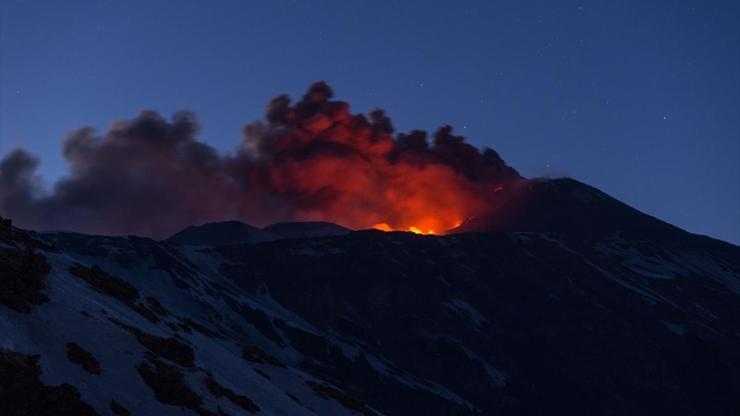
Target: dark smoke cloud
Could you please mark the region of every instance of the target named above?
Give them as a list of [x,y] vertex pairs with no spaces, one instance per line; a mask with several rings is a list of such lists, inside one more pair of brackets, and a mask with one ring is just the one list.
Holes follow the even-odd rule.
[[396,230],[415,226],[443,231],[468,217],[485,212],[498,188],[521,178],[492,150],[479,151],[446,126],[436,131],[430,144],[425,132],[417,131],[393,136],[392,120],[380,109],[366,115],[351,115],[348,103],[331,100],[334,92],[322,81],[311,86],[303,98],[294,104],[284,94],[269,102],[264,120],[245,125],[243,140],[232,154],[221,155],[208,145],[196,140],[201,128],[193,112],[178,112],[168,120],[149,110],[130,120],[118,122],[102,136],[87,126],[73,132],[64,140],[63,153],[70,172],[56,183],[51,191],[45,191],[35,173],[39,160],[20,148],[8,153],[0,163],[0,215],[13,218],[21,226],[46,230],[72,230],[91,233],[130,234],[164,237],[190,224],[235,219],[259,225],[286,220],[328,220],[359,229],[383,223]]

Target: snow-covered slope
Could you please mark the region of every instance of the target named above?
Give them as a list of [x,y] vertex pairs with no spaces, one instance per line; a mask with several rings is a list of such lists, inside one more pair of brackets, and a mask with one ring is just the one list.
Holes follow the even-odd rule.
[[638,218],[642,226],[594,227],[587,232],[544,229],[517,231],[458,234],[440,237],[375,231],[218,246],[195,245],[133,237],[108,237],[63,233],[37,234],[0,226],[0,414],[264,415],[665,414],[721,415],[740,414],[740,248],[669,227],[649,225],[653,219],[612,212],[614,218]]
[[[43,278],[43,293],[48,299],[23,311],[0,305],[0,346],[3,350],[38,355],[42,383],[53,386],[67,383],[77,389],[82,401],[92,406],[98,414],[116,414],[110,405],[114,402],[134,415],[225,414],[305,415],[326,414],[380,414],[323,380],[299,369],[300,353],[287,345],[279,346],[260,332],[246,315],[280,317],[296,327],[311,328],[309,324],[277,305],[269,296],[248,294],[218,272],[219,258],[143,239],[92,237],[70,234],[45,235],[42,240],[54,243],[54,248],[38,250],[38,261],[48,263],[50,270]],[[72,343],[87,353],[99,370],[91,373],[69,357]],[[10,262],[29,248],[23,242],[6,239],[3,244]],[[26,267],[21,267],[16,278],[24,279]],[[224,296],[240,308],[230,308],[224,301]]]
[[234,244],[247,244],[264,242],[290,238],[304,238],[343,235],[348,234],[351,230],[333,223],[325,222],[283,222],[270,225],[261,229],[238,221],[226,221],[203,224],[198,226],[189,226],[168,238],[168,242],[190,245],[207,245],[214,246]]

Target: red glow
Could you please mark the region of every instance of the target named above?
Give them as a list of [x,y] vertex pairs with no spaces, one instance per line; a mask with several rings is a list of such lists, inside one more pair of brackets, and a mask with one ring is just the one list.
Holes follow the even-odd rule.
[[291,107],[284,98],[272,102],[268,110],[269,124],[247,130],[246,144],[256,155],[251,183],[258,182],[260,189],[268,190],[272,199],[283,200],[283,206],[297,207],[290,215],[298,220],[321,220],[334,222],[356,229],[373,228],[386,231],[408,231],[420,234],[441,234],[460,225],[463,219],[488,212],[493,202],[492,195],[503,190],[501,184],[519,176],[492,151],[483,152],[464,142],[463,137],[451,135],[451,128],[441,128],[430,142],[422,131],[393,136],[390,122],[381,111],[367,116],[350,114],[348,103],[329,100],[331,92],[325,84],[315,84],[303,100]]
[[378,230],[389,232],[394,231],[409,231],[415,234],[432,235],[438,234],[432,229],[428,229],[425,231],[415,226],[410,226],[406,229],[395,229],[390,226],[386,223],[380,223],[370,227]]

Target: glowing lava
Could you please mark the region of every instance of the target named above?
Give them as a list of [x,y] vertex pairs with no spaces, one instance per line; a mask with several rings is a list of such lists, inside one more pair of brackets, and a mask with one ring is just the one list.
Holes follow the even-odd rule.
[[237,161],[247,165],[240,171],[249,180],[244,189],[255,195],[237,206],[255,210],[256,217],[275,216],[274,222],[288,217],[301,221],[330,221],[355,229],[373,228],[384,231],[406,231],[418,234],[443,234],[460,225],[462,219],[487,214],[501,197],[500,193],[506,185],[520,178],[517,172],[506,165],[496,152],[490,149],[480,150],[465,142],[463,137],[452,134],[451,126],[443,126],[430,137],[425,132],[414,130],[408,133],[396,133],[389,119],[382,110],[375,110],[367,115],[352,114],[348,103],[331,100],[333,92],[325,83],[315,83],[301,100],[292,105],[287,96],[278,97],[269,104],[265,122],[247,126],[242,148],[250,151]]
[[386,223],[380,223],[375,225],[371,228],[387,232],[396,231],[407,231],[411,232],[415,234],[430,235],[436,235],[435,230],[429,229],[425,232],[421,229],[415,226],[410,226],[406,229],[396,229],[392,227]]
[[[423,229],[413,225],[406,228],[392,228],[389,224],[385,223],[378,223],[371,227],[373,229],[379,230],[387,232],[398,231],[406,231],[411,232],[415,234],[426,235],[437,235],[438,233],[434,229],[428,228],[425,232]],[[446,230],[452,229],[458,227],[462,222],[458,221],[454,223],[454,225]]]
[[395,230],[386,223],[378,223],[380,224],[376,224],[370,228],[382,231],[389,232],[393,231]]
[[371,227],[386,231],[405,231],[421,234],[445,234],[460,224],[460,220],[487,215],[508,195],[504,190],[523,178],[491,149],[477,149],[444,125],[431,135],[420,130],[398,133],[383,110],[376,109],[367,114],[351,113],[349,103],[333,100],[333,90],[323,82],[317,82],[296,102],[283,94],[269,102],[264,119],[245,125],[244,136],[234,152],[224,155],[196,138],[200,128],[194,114],[178,111],[170,121],[149,110],[130,120],[118,122],[107,132],[99,135],[89,128],[78,129],[65,140],[64,155],[72,170],[47,198],[35,188],[35,158],[23,152],[13,152],[0,161],[0,212],[20,219],[26,228],[67,229],[97,234],[132,234],[164,238],[177,230],[195,224],[234,219],[258,225],[287,221],[330,221],[357,230]]

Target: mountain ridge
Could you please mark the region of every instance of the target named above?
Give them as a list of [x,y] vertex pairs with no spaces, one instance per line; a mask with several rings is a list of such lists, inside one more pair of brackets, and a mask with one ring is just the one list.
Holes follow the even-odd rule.
[[164,241],[190,245],[210,245],[215,246],[233,244],[251,244],[290,238],[306,238],[333,235],[342,235],[353,231],[333,223],[320,221],[298,222],[279,222],[260,228],[251,225],[237,220],[224,221],[207,223],[195,226],[189,226],[177,232]]
[[[740,409],[740,247],[666,226],[632,208],[597,198],[585,201],[576,194],[594,189],[563,181],[524,191],[514,205],[551,203],[517,213],[504,210],[513,225],[481,222],[477,231],[435,236],[373,230],[355,231],[346,234],[205,246],[135,237],[113,237],[63,233],[34,233],[7,226],[0,227],[0,323],[5,335],[0,338],[0,374],[28,374],[23,393],[34,396],[63,385],[65,407],[91,409],[97,414],[153,414],[429,415],[644,414],[727,415]],[[570,227],[568,222],[581,218],[590,226]],[[583,207],[600,210],[586,219]]]

